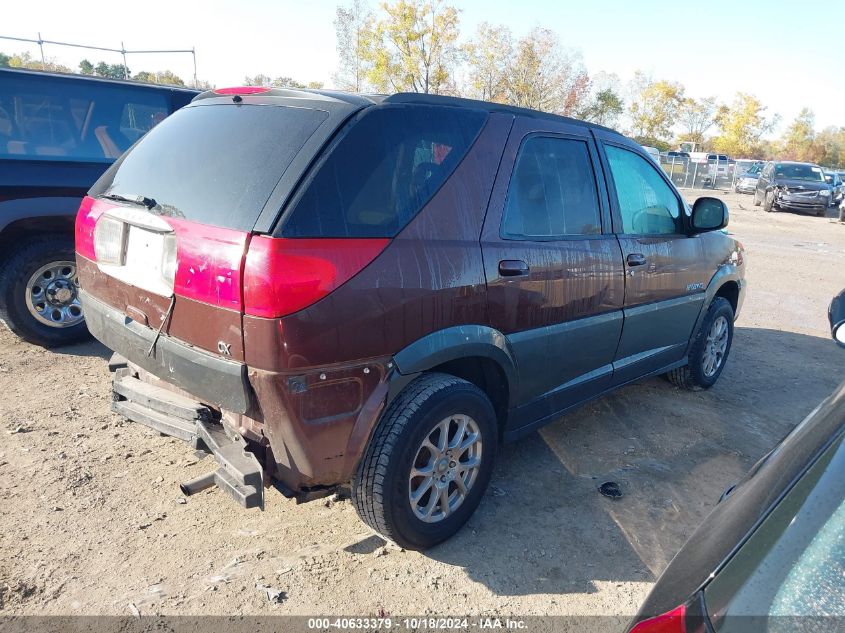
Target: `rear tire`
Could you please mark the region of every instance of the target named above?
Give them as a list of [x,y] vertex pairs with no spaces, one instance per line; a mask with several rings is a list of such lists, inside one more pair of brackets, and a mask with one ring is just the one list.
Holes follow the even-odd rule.
[[[494,408],[485,393],[469,382],[446,374],[432,373],[415,378],[390,404],[378,424],[352,481],[352,499],[360,519],[383,537],[407,549],[424,550],[449,538],[461,528],[477,507],[491,478],[498,443],[498,428]],[[451,445],[468,443],[475,436],[474,443],[462,451]],[[442,428],[446,428],[445,445],[440,444]],[[462,420],[464,429],[475,431],[460,436]],[[460,468],[478,462],[475,468]],[[438,451],[443,445],[447,451]]]
[[753,195],[753,205],[756,206],[762,205],[757,193],[756,189]]
[[[72,239],[59,235],[48,235],[23,242],[0,267],[0,318],[14,334],[29,342],[46,347],[51,347],[81,342],[91,337],[81,316],[81,309],[75,306],[58,309],[53,313],[60,315],[57,322],[64,318],[68,324],[63,327],[49,325],[35,316],[28,302],[28,298],[32,293],[32,277],[41,270],[54,265],[75,271],[75,255]],[[75,297],[79,287],[69,282],[58,289]],[[41,304],[29,299],[37,307]]]
[[687,365],[667,373],[665,378],[678,387],[690,390],[708,389],[716,383],[727,361],[732,343],[734,327],[734,313],[730,302],[722,297],[716,297],[709,307],[696,335],[687,359]]

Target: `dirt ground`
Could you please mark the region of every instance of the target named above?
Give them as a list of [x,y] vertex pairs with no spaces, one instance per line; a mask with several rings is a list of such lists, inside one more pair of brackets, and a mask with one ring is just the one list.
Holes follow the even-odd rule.
[[[826,304],[845,284],[845,227],[830,219],[783,213],[766,214],[746,196],[722,193],[731,208],[730,229],[747,247],[749,289],[728,364],[717,386],[708,392],[684,393],[661,379],[647,379],[587,405],[502,451],[490,490],[466,528],[447,543],[425,553],[406,552],[385,544],[360,524],[348,499],[298,505],[270,489],[265,511],[244,511],[217,489],[184,499],[177,484],[209,471],[211,461],[198,461],[187,446],[111,414],[107,350],[96,343],[48,351],[18,341],[4,329],[0,333],[0,611],[9,614],[467,614],[634,614],[660,572],[725,489],[766,452],[841,381],[844,355],[828,338]],[[607,479],[620,482],[625,497],[615,501],[600,496],[596,486]]]

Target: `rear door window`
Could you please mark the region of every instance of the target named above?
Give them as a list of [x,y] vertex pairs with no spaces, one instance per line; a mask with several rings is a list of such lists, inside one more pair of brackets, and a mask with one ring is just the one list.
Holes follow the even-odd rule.
[[466,108],[416,105],[389,105],[370,108],[361,115],[331,147],[298,198],[294,200],[283,221],[282,235],[286,237],[393,237],[410,221],[431,198],[459,164],[483,126],[487,116],[485,112]]
[[511,180],[503,220],[502,237],[506,239],[551,239],[568,236],[597,234],[601,232],[600,209],[593,168],[587,144],[580,140],[536,136],[527,138],[520,151]]
[[206,224],[246,231],[251,230],[274,188],[303,145],[328,116],[326,111],[309,108],[268,105],[237,105],[229,104],[191,105],[177,111],[154,129],[107,171],[91,191],[92,195],[113,194],[132,197],[140,195],[154,200],[157,204],[153,212]]
[[84,80],[75,81],[48,77],[3,77],[0,83],[0,158],[28,160],[52,160],[98,162],[108,162],[118,158],[132,143],[168,115],[168,100],[165,91],[140,90],[129,86],[105,84]]

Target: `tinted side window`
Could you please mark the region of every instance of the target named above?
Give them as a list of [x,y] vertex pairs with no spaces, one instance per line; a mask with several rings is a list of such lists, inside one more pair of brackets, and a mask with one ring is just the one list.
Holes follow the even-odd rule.
[[612,146],[605,146],[607,156],[619,204],[622,220],[622,231],[626,234],[670,234],[683,232],[683,224],[680,215],[681,205],[674,192],[647,160],[634,152]]
[[142,135],[168,114],[167,96],[163,93],[84,81],[59,80],[46,77],[30,78],[3,77],[0,81],[0,158],[15,159],[109,161],[118,157]]
[[390,105],[370,108],[356,121],[330,150],[301,195],[294,203],[284,222],[283,233],[284,237],[393,237],[416,215],[455,169],[480,131],[487,117],[486,112],[464,108],[412,105]]
[[557,138],[534,136],[525,141],[519,153],[509,187],[508,196],[503,218],[503,237],[513,239],[550,238],[560,236],[598,234],[601,230],[599,204],[594,173],[587,144],[583,141]]

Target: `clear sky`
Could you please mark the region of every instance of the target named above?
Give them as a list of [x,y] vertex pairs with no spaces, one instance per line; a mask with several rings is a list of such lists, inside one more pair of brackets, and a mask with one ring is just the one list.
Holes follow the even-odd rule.
[[[671,0],[453,0],[460,10],[463,37],[470,36],[480,21],[508,24],[517,36],[538,25],[556,30],[564,45],[580,52],[589,71],[616,73],[625,82],[639,69],[655,77],[683,82],[690,96],[714,96],[728,102],[737,91],[752,92],[788,123],[805,105],[815,111],[817,127],[845,124],[845,0]],[[291,76],[301,81],[320,80],[330,87],[336,61],[333,21],[337,0],[257,0],[225,1],[146,0],[130,3],[101,0],[42,0],[36,3],[8,2],[1,12],[0,35],[49,39],[118,48],[122,40],[127,48],[197,48],[198,76],[219,86],[241,84],[245,75]],[[192,75],[190,55],[131,56],[128,64],[132,72],[170,68],[186,79]],[[45,53],[74,68],[81,57],[119,63],[119,55],[48,46]],[[37,47],[0,39],[0,51],[16,52],[28,50],[37,56]]]

